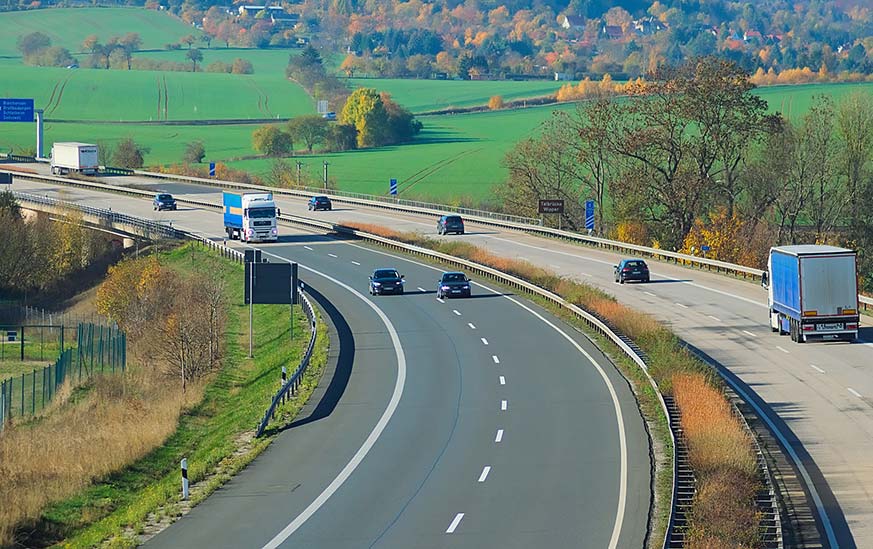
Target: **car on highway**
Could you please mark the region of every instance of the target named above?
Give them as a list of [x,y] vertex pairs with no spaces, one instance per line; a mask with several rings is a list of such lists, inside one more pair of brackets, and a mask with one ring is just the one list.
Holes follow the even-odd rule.
[[381,268],[375,270],[373,274],[369,277],[369,291],[371,295],[381,295],[387,293],[404,294],[404,275],[399,274],[397,270],[392,268]]
[[623,285],[626,281],[638,281],[648,283],[650,279],[649,269],[645,261],[638,259],[623,259],[619,264],[614,267],[614,281]]
[[442,215],[437,222],[437,230],[438,234],[442,235],[450,233],[463,234],[465,231],[463,219],[457,215]]
[[438,282],[436,294],[437,298],[440,299],[451,297],[471,297],[471,282],[464,272],[445,272]]
[[168,210],[176,210],[177,206],[176,201],[172,195],[167,193],[159,193],[155,195],[153,202],[153,209],[157,211]]
[[308,208],[310,211],[325,210],[332,211],[332,203],[329,197],[321,195],[323,196],[313,196],[308,203]]

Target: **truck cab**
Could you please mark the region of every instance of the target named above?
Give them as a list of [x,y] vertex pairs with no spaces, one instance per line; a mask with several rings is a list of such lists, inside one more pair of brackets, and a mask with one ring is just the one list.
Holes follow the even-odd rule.
[[272,193],[239,193],[223,192],[224,218],[226,233],[229,239],[237,239],[248,242],[276,241],[278,237],[278,230],[277,221],[280,214],[273,199]]

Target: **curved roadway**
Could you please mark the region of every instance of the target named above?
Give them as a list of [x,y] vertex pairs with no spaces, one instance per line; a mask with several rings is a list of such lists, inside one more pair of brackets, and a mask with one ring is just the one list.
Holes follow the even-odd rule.
[[[231,482],[147,544],[154,547],[533,547],[641,547],[645,536],[651,484],[648,440],[632,394],[621,376],[585,337],[526,301],[485,286],[476,286],[473,299],[438,301],[433,292],[440,271],[432,266],[353,243],[300,232],[283,237],[280,243],[260,246],[274,261],[288,259],[300,262],[302,278],[332,322],[332,370],[301,418],[279,436],[270,448]],[[173,220],[176,226],[205,234],[221,235],[220,214],[196,209],[154,213],[147,201],[66,188],[64,198],[135,215]],[[381,266],[395,266],[407,276],[406,296],[366,296],[367,274]],[[21,181],[16,190],[54,195],[58,187]]]

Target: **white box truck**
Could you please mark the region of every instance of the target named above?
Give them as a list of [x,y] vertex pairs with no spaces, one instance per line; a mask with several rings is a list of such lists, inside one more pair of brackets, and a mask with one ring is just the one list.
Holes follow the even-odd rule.
[[801,343],[814,339],[832,340],[837,339],[856,340],[858,333],[859,322],[857,280],[856,251],[827,245],[791,245],[771,248],[764,284],[768,289],[771,330],[781,335],[790,334],[792,340]]
[[70,173],[82,173],[88,175],[96,175],[99,169],[98,152],[98,147],[94,144],[90,144],[74,142],[55,142],[52,147],[51,162],[51,173],[57,175],[64,175]]
[[276,241],[278,237],[277,217],[281,214],[274,201],[272,193],[242,193],[223,191],[224,221],[226,233],[229,239],[237,239],[248,242],[255,241]]

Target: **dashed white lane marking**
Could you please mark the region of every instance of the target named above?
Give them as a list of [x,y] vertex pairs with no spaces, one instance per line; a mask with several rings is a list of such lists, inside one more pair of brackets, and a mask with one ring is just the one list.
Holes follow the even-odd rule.
[[501,409],[502,411],[506,411],[508,406],[508,401],[506,400],[502,400],[501,403]]
[[468,323],[468,325],[471,329],[475,330],[476,328],[476,326],[471,323]]
[[485,466],[482,471],[478,480],[479,483],[485,482],[489,473],[490,473],[491,467],[489,466]]
[[336,258],[338,257],[337,255],[332,253],[329,253],[327,254],[331,257]]
[[303,247],[308,250],[313,250],[313,248],[309,246],[305,245]]
[[453,313],[458,316],[461,316],[461,313],[459,311],[455,310],[453,310]]
[[858,392],[855,390],[851,388],[847,388],[850,393],[856,397],[861,398],[862,398],[862,395]]
[[674,304],[682,308],[687,308],[689,307],[685,305],[677,302],[677,303]]
[[827,373],[821,368],[813,364],[810,364],[810,367],[822,374],[823,374]]
[[780,346],[776,346],[776,348],[784,353],[789,354],[790,354],[790,352],[782,347]]
[[427,290],[421,287],[416,288],[421,292],[423,292],[423,293],[427,291]]
[[495,440],[496,444],[501,442],[503,438],[504,430],[502,429],[498,429],[496,435]]
[[714,320],[718,322],[721,322],[721,319],[712,315],[707,315],[709,318]]
[[437,301],[441,303],[445,303],[445,301],[441,298],[437,297],[439,298],[436,298]]
[[500,361],[497,355],[492,355],[492,358],[495,364],[499,364],[500,362]]
[[652,297],[658,297],[654,293],[647,291],[642,292]]
[[447,534],[452,534],[455,530],[463,518],[465,513],[458,513],[454,518],[449,526],[446,531]]
[[499,381],[500,385],[505,385],[506,383],[505,377],[503,376],[499,376]]
[[746,330],[742,330],[743,333],[752,337],[757,337],[755,334],[751,332]]
[[489,344],[486,338],[481,338],[482,343],[485,345],[489,345]]
[[362,264],[356,261],[351,261],[352,264],[359,266]]

